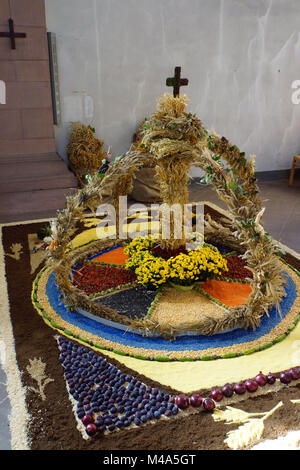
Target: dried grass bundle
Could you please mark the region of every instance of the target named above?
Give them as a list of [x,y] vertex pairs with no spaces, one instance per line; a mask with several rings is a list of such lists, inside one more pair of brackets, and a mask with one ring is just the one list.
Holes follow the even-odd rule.
[[175,97],[168,93],[163,94],[158,100],[157,105],[157,110],[161,113],[174,117],[180,117],[185,110],[187,103],[191,101],[187,96],[183,94],[179,94],[179,95]]
[[101,163],[105,156],[105,153],[103,149],[104,142],[96,138],[92,129],[79,122],[72,123],[72,129],[69,142],[67,146],[67,154],[70,163],[79,180],[81,187],[85,182],[85,175],[89,173],[92,174],[96,173],[101,165]]

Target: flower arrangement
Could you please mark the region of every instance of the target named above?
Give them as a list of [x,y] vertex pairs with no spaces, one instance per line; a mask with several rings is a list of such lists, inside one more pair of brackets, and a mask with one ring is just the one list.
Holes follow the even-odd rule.
[[137,282],[141,284],[154,286],[155,287],[168,283],[173,286],[193,286],[194,283],[204,281],[221,275],[223,272],[228,270],[226,259],[222,257],[218,249],[210,244],[204,243],[201,248],[187,250],[183,246],[181,252],[176,251],[175,256],[170,253],[169,257],[158,255],[155,249],[155,239],[139,237],[133,240],[130,244],[126,246],[124,251],[129,257],[126,263],[126,268],[134,270],[137,277]]

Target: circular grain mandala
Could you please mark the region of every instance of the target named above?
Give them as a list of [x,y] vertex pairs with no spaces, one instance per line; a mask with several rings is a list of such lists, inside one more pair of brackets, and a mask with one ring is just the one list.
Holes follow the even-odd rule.
[[125,260],[122,256],[122,246],[117,246],[92,256],[83,264],[76,265],[73,271],[73,282],[80,278],[80,287],[84,288],[86,279],[86,292],[93,300],[117,311],[121,318],[147,317],[176,326],[176,322],[186,321],[189,325],[189,329],[172,341],[152,332],[146,337],[143,330],[129,329],[127,324],[112,321],[101,317],[81,308],[69,312],[61,299],[54,272],[47,266],[39,273],[34,283],[32,297],[35,307],[49,325],[64,334],[78,341],[100,349],[107,349],[123,355],[129,355],[137,358],[162,361],[175,360],[210,360],[245,355],[266,349],[283,340],[295,326],[299,318],[299,278],[294,271],[282,263],[282,271],[286,279],[285,296],[280,304],[280,312],[274,307],[263,317],[260,325],[255,331],[238,328],[211,336],[200,335],[193,331],[193,323],[199,324],[199,318],[209,315],[218,316],[234,297],[236,303],[246,301],[251,292],[250,285],[237,279],[210,281],[188,292],[181,292],[171,288],[150,290],[143,286],[135,284],[134,276],[123,267]]

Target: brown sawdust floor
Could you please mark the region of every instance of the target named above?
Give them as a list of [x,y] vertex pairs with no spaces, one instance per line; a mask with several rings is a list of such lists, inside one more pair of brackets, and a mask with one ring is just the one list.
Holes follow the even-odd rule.
[[[201,412],[198,414],[166,420],[161,420],[154,424],[101,437],[96,437],[87,441],[83,440],[80,433],[76,428],[76,423],[67,392],[63,372],[63,368],[59,362],[59,353],[56,340],[54,338],[55,332],[47,326],[32,306],[30,296],[34,275],[30,275],[30,256],[27,241],[27,234],[36,232],[44,224],[35,224],[10,226],[3,229],[3,240],[5,252],[10,252],[11,243],[22,243],[24,252],[19,262],[6,256],[6,270],[12,322],[15,340],[17,360],[20,371],[24,371],[22,378],[23,385],[33,385],[26,371],[26,366],[32,357],[40,357],[47,364],[46,373],[55,381],[47,385],[46,392],[47,399],[44,403],[35,393],[28,393],[27,398],[28,410],[32,418],[29,428],[29,435],[32,441],[31,448],[41,450],[79,450],[83,449],[106,450],[194,450],[198,449],[213,450],[227,449],[224,440],[228,431],[238,426],[215,423],[210,413]],[[300,405],[293,404],[288,400],[300,398],[300,385],[285,387],[276,393],[250,398],[246,401],[238,403],[238,407],[249,412],[257,412],[271,410],[281,399],[285,405],[277,410],[265,423],[263,438],[275,438],[280,435],[284,435],[287,431],[299,429],[300,417]],[[134,372],[133,374],[148,385],[156,386],[168,392],[179,392],[154,382]],[[289,255],[286,260],[299,269],[300,262]],[[113,363],[126,372],[132,372],[117,362],[109,359]],[[216,217],[217,213],[209,208],[210,213]]]

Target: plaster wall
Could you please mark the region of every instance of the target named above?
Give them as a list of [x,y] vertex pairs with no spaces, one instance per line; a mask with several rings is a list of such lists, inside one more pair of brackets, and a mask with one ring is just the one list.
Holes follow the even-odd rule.
[[[139,122],[154,111],[157,97],[168,90],[165,85],[166,78],[172,76],[176,65],[182,66],[182,76],[189,78],[189,86],[181,89],[192,99],[189,109],[200,117],[206,126],[229,138],[243,150],[257,155],[257,171],[286,169],[290,167],[292,156],[300,151],[300,105],[292,103],[292,83],[300,77],[300,1],[294,0],[46,0],[46,15],[47,29],[57,34],[58,57],[62,111],[62,122],[56,129],[56,143],[59,153],[65,158],[65,148],[71,121],[80,120],[95,126],[97,135],[110,145],[114,155],[123,154],[129,147],[131,138]],[[192,174],[196,175],[198,170],[193,169]]]

